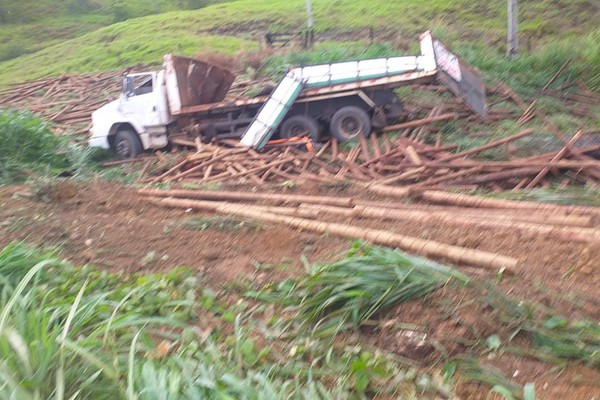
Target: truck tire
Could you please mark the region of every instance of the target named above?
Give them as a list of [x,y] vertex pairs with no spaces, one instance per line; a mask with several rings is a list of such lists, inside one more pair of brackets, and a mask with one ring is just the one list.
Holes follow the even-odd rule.
[[115,134],[115,138],[113,142],[113,148],[115,152],[118,159],[127,159],[134,158],[143,152],[143,148],[140,140],[136,132],[132,130],[128,129],[121,129]]
[[319,123],[312,117],[304,115],[296,115],[289,118],[282,123],[279,136],[283,139],[286,139],[299,136],[308,136],[314,144],[317,142],[320,136],[320,131],[321,129]]
[[334,113],[330,123],[330,133],[340,142],[345,142],[357,138],[361,135],[367,137],[371,132],[372,127],[369,115],[361,108],[354,106],[346,106]]

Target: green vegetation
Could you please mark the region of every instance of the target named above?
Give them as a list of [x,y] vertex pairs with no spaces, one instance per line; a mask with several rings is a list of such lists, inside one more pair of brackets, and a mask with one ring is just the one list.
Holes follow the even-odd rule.
[[38,173],[45,174],[59,173],[69,168],[70,164],[67,158],[59,152],[66,149],[66,143],[50,131],[48,124],[28,112],[2,111],[0,115],[0,147],[2,151],[0,155],[0,184],[24,181],[29,174]]
[[214,293],[202,287],[189,270],[175,270],[167,274],[148,274],[141,276],[100,272],[88,267],[75,268],[56,260],[53,252],[43,253],[20,244],[12,244],[0,252],[0,358],[0,397],[19,399],[75,398],[116,399],[168,399],[361,398],[378,395],[411,398],[435,397],[435,393],[452,393],[448,387],[436,383],[390,356],[367,350],[351,340],[334,344],[305,336],[302,331],[296,331],[292,339],[282,340],[277,330],[279,318],[272,314],[269,321],[258,322],[266,312],[264,306],[251,306],[243,302],[232,309],[217,301]]
[[[130,275],[101,272],[89,267],[76,268],[57,260],[55,251],[44,252],[13,243],[0,252],[0,358],[0,395],[4,398],[69,398],[76,393],[81,397],[106,398],[245,398],[357,398],[379,395],[426,398],[437,393],[451,395],[450,384],[455,373],[460,372],[462,378],[488,384],[492,391],[507,398],[534,398],[534,385],[518,386],[491,366],[482,365],[467,354],[445,359],[444,380],[417,373],[410,362],[367,348],[342,330],[368,325],[378,313],[408,300],[424,296],[443,285],[459,285],[471,291],[495,311],[498,332],[480,344],[482,353],[508,351],[558,363],[565,359],[579,360],[600,369],[600,331],[593,321],[571,321],[540,306],[511,298],[489,284],[471,280],[450,268],[391,249],[357,244],[346,259],[330,264],[315,265],[307,277],[300,277],[247,294],[259,301],[251,304],[241,301],[231,308],[222,302],[187,269],[177,269],[165,274]],[[511,342],[517,334],[530,339],[531,349],[522,348]]]
[[68,176],[74,178],[88,178],[98,173],[106,179],[123,181],[131,183],[138,177],[139,173],[132,174],[124,171],[124,167],[100,170],[97,163],[111,156],[108,151],[90,148],[84,145],[70,143],[69,137],[60,137],[52,133],[49,124],[30,112],[0,109],[0,148],[4,149],[0,155],[0,186],[28,181],[32,183],[34,191],[39,192],[45,189],[50,189],[59,182],[55,179],[60,176]]
[[[303,29],[305,16],[304,2],[289,2],[278,0],[239,0],[216,4],[192,11],[174,11],[191,6],[183,1],[154,1],[151,7],[139,1],[126,2],[126,14],[133,16],[169,12],[132,19],[96,30],[113,22],[105,12],[114,6],[114,2],[88,0],[99,11],[70,18],[64,6],[51,7],[52,1],[45,0],[40,9],[57,10],[48,13],[56,18],[49,21],[28,17],[22,21],[34,21],[24,25],[10,24],[0,28],[0,59],[8,60],[0,64],[0,84],[31,79],[45,75],[72,72],[84,73],[120,68],[139,63],[158,64],[163,53],[174,52],[190,55],[206,52],[234,53],[242,49],[246,51],[258,48],[258,38],[266,31],[298,31]],[[539,56],[512,64],[502,60],[505,23],[505,4],[501,2],[482,5],[464,0],[422,1],[412,0],[398,3],[381,0],[366,2],[355,0],[314,0],[313,5],[317,31],[326,34],[354,31],[350,41],[367,36],[356,31],[373,26],[376,31],[395,38],[390,45],[394,53],[407,50],[407,46],[416,49],[416,35],[429,27],[451,43],[464,42],[470,47],[479,42],[480,50],[471,57],[485,70],[494,69],[504,71],[502,76],[512,76],[516,68],[523,71],[542,70],[548,75],[546,68],[530,68]],[[585,0],[551,2],[538,0],[521,4],[522,42],[537,51],[548,42],[563,41],[562,49],[585,63],[572,62],[572,69],[589,71],[588,79],[598,81],[598,69],[589,70],[587,61],[597,60],[598,33],[582,39],[578,35],[586,36],[598,29],[594,22],[600,14],[600,10]],[[11,14],[27,15],[29,11],[19,9]],[[571,45],[575,37],[582,45],[574,49]]]
[[[378,312],[386,310],[412,299],[422,297],[445,284],[455,290],[457,284],[466,289],[475,300],[464,303],[464,299],[444,299],[446,306],[460,308],[470,304],[486,304],[494,311],[493,324],[498,332],[474,343],[472,350],[487,354],[506,351],[531,356],[543,361],[564,365],[564,359],[579,360],[594,368],[600,368],[600,329],[594,321],[588,320],[572,321],[540,305],[527,302],[504,294],[493,284],[474,279],[469,279],[455,270],[417,257],[410,256],[397,250],[373,246],[366,246],[358,243],[346,259],[333,263],[314,266],[308,275],[283,282],[276,286],[268,285],[260,292],[251,291],[246,294],[252,298],[275,303],[292,315],[288,328],[296,329],[300,326],[312,331],[312,337],[333,338],[343,333],[344,329],[376,325]],[[523,387],[509,380],[497,369],[481,364],[469,354],[454,355],[450,359],[442,346],[437,348],[447,360],[445,371],[446,378],[452,377],[456,371],[460,371],[464,379],[488,384],[492,391],[508,398],[534,398],[534,387],[530,384]],[[527,339],[531,347],[524,348],[512,341],[517,335]]]
[[257,293],[259,298],[266,299],[270,298],[284,304],[297,308],[298,318],[315,325],[315,333],[320,336],[328,336],[349,328],[356,328],[379,312],[391,308],[399,303],[424,296],[442,286],[452,277],[464,283],[468,282],[468,278],[449,268],[425,259],[389,249],[380,247],[366,246],[358,243],[345,259],[331,264],[317,264],[310,272],[308,276],[297,281],[290,281],[280,284],[280,293],[263,297]]

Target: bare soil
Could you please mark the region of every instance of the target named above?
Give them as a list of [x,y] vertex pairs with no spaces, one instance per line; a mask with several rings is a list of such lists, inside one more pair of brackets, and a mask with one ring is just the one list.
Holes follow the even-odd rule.
[[[145,202],[133,189],[102,181],[78,184],[67,181],[51,190],[33,195],[35,187],[0,187],[0,248],[17,239],[41,245],[60,245],[62,256],[75,264],[89,264],[112,271],[139,272],[163,271],[182,266],[194,268],[211,288],[218,290],[242,280],[259,285],[303,273],[302,254],[311,262],[339,260],[353,244],[348,240],[264,223],[194,229],[189,228],[190,219],[202,215],[181,210],[160,208]],[[499,369],[508,377],[519,383],[535,382],[537,397],[545,399],[591,399],[600,397],[600,372],[572,361],[563,369],[530,357],[504,352],[494,354],[483,351],[485,338],[492,334],[505,334],[493,311],[467,291],[454,287],[446,287],[427,298],[403,304],[379,317],[384,323],[377,328],[365,329],[362,333],[365,342],[421,362],[425,366],[442,362],[441,351],[432,344],[437,342],[451,356],[467,353]],[[441,224],[429,225],[371,220],[344,220],[339,222],[390,230],[400,233],[517,257],[521,262],[514,276],[503,276],[498,285],[502,290],[518,299],[541,304],[573,320],[584,318],[599,320],[600,246],[578,243],[565,243],[543,237],[531,238],[511,231],[455,228]],[[336,188],[315,186],[292,189],[294,193],[311,194],[351,195],[369,199],[373,197],[351,187]],[[464,399],[488,398],[489,387],[460,383],[459,391]],[[496,279],[496,272],[457,265],[466,274],[490,280]],[[405,328],[403,324],[415,325],[426,340]],[[286,268],[256,268],[259,264],[288,265]],[[518,335],[513,343],[527,347],[529,342]]]

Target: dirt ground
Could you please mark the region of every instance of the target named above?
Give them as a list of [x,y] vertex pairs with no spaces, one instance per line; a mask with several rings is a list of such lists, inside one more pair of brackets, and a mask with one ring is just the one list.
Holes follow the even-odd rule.
[[[147,203],[132,189],[101,181],[78,184],[68,182],[40,193],[30,186],[0,188],[0,247],[18,239],[42,245],[59,245],[62,255],[74,264],[89,264],[114,271],[141,272],[162,271],[181,266],[191,267],[201,275],[208,286],[216,290],[238,281],[251,281],[259,285],[305,271],[300,259],[303,254],[310,262],[338,260],[353,243],[346,239],[300,231],[282,226],[259,223],[233,227],[190,229],[190,221],[201,215],[181,210],[160,208]],[[511,231],[455,228],[441,224],[423,226],[413,223],[347,220],[337,222],[346,222],[488,251],[519,258],[520,263],[514,275],[505,277],[498,283],[502,290],[516,298],[544,305],[573,320],[584,318],[599,320],[600,246],[561,242],[543,237],[530,238]],[[414,338],[407,337],[405,330],[395,328],[399,324],[417,324],[432,341],[442,345],[450,356],[474,349],[474,343],[498,330],[497,317],[482,304],[469,301],[461,290],[445,288],[425,299],[402,304],[379,319],[390,322],[382,328],[364,331],[364,340],[392,352],[421,361],[436,361],[440,353],[430,346],[413,345]],[[583,365],[572,362],[565,369],[527,357],[506,352],[498,354],[473,354],[485,363],[494,365],[508,377],[521,384],[535,381],[537,397],[545,399],[600,399],[600,373]],[[351,188],[294,188],[295,193],[352,195],[368,199],[372,197]],[[486,398],[490,388],[466,383],[459,388],[462,398]],[[457,265],[465,274],[493,280],[497,272]],[[286,264],[291,268],[256,268],[260,264]],[[451,303],[465,305],[452,309],[447,305]]]

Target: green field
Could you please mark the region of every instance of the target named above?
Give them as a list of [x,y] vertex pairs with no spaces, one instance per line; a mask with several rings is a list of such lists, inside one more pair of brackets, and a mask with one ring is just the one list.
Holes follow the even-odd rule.
[[[115,18],[115,3],[87,0],[89,12],[84,8],[75,13],[66,6],[47,0],[32,8],[18,10],[18,5],[0,3],[0,10],[10,10],[11,20],[0,28],[0,85],[64,73],[87,73],[121,68],[134,64],[158,64],[163,53],[173,52],[190,55],[212,52],[234,54],[242,49],[251,51],[258,48],[260,39],[266,31],[300,31],[305,20],[305,3],[276,0],[239,0],[210,5],[200,9],[175,11],[179,8],[189,8],[189,3],[172,1],[154,1],[151,7],[143,7],[141,1],[127,2],[121,18]],[[463,0],[425,1],[410,0],[402,1],[312,0],[317,33],[332,35],[373,27],[376,33],[385,37],[394,53],[406,51],[408,46],[416,49],[416,35],[429,28],[453,44],[460,43],[485,49],[490,56],[501,56],[504,52],[505,22],[506,16],[505,1],[486,4]],[[586,43],[598,43],[599,32],[595,23],[600,17],[600,8],[595,2],[583,0],[551,2],[537,0],[523,4],[520,10],[522,51],[534,53],[557,41],[569,47],[575,37],[583,36]],[[587,50],[584,46],[571,50],[577,58],[588,53],[598,58],[597,46]],[[128,18],[118,24],[113,21]]]

